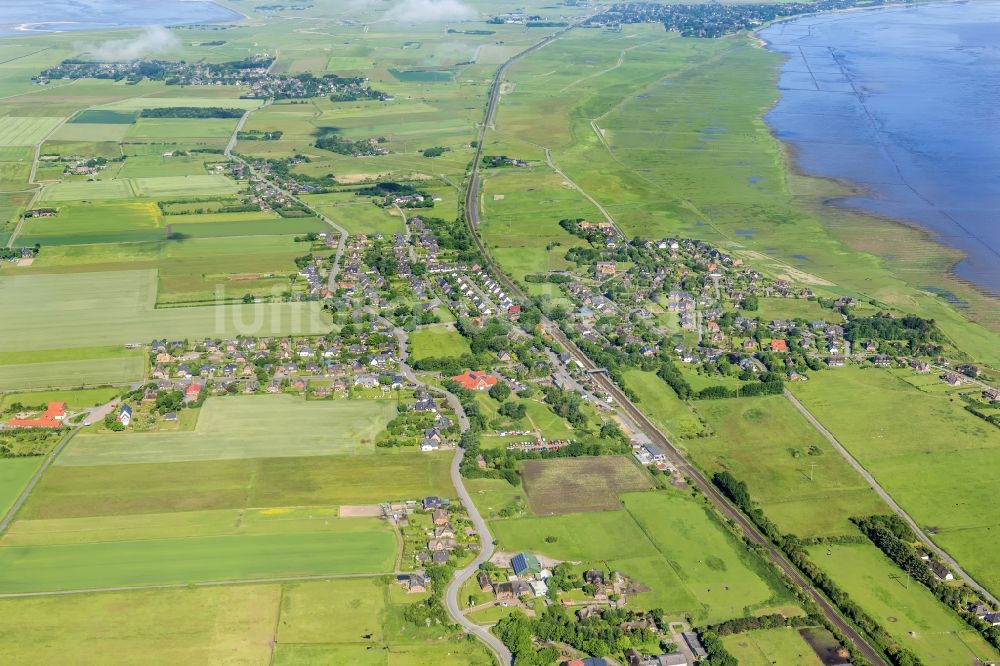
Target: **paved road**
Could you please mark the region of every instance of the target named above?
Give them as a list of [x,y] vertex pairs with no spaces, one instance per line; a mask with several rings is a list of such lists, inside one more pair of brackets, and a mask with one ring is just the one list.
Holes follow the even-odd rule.
[[[885,660],[823,594],[816,589],[753,524],[744,514],[731,505],[697,468],[689,463],[681,451],[657,428],[650,421],[604,373],[598,373],[594,375],[596,382],[617,401],[619,405],[642,430],[650,440],[660,445],[670,456],[675,467],[690,478],[694,484],[716,507],[722,515],[739,526],[747,539],[763,548],[769,560],[810,596],[827,619],[841,630],[858,652],[876,666],[889,666]],[[507,68],[514,62],[557,38],[572,26],[547,38],[534,47],[516,55],[499,69],[493,83],[485,117],[479,131],[477,152],[470,171],[465,201],[466,222],[481,254],[495,278],[507,288],[508,292],[523,301],[527,300],[520,288],[510,280],[496,264],[478,234],[481,181],[479,171],[486,130],[492,125],[499,99],[500,83]],[[597,369],[596,365],[569,340],[553,322],[543,317],[543,324],[560,344],[586,369]]]
[[[455,621],[467,632],[475,636],[487,646],[504,666],[512,664],[513,656],[503,643],[489,632],[488,628],[477,625],[466,618],[458,602],[460,588],[478,571],[479,565],[489,560],[495,548],[490,530],[464,485],[460,470],[465,453],[463,448],[457,445],[450,469],[452,482],[479,536],[481,550],[470,564],[456,572],[444,595],[446,608]],[[368,309],[383,323],[390,326],[399,344],[400,354],[400,373],[410,381],[422,389],[445,396],[456,415],[462,433],[469,429],[469,421],[457,397],[451,393],[425,383],[419,379],[407,363],[408,353],[406,346],[407,337],[403,329],[396,327],[372,310]]]
[[[328,290],[332,292],[336,291],[336,280],[348,236],[347,230],[337,224],[332,220],[304,202],[295,195],[273,183],[273,187],[291,200],[296,202],[304,207],[331,227],[339,234],[339,241],[334,260],[328,280]],[[225,150],[225,156],[244,165],[252,175],[258,175],[251,165],[241,157],[232,153],[237,141],[237,135],[253,110],[249,110],[242,116],[229,141]],[[269,105],[273,100],[269,99],[260,108]]]
[[921,529],[916,522],[880,485],[873,476],[808,410],[797,398],[786,389],[783,394],[809,422],[870,485],[885,503],[889,505],[898,516],[905,521],[930,550],[934,551],[937,556],[947,564],[972,587],[978,591],[982,596],[996,606],[1000,606],[1000,600],[963,570],[957,562],[945,551],[936,545]]

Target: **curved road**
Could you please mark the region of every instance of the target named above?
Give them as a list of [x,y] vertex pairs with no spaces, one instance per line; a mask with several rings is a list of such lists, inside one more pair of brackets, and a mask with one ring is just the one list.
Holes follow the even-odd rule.
[[[445,591],[444,601],[449,614],[466,632],[475,636],[487,646],[503,666],[511,664],[513,660],[512,654],[501,641],[490,633],[487,627],[477,625],[466,618],[458,602],[458,595],[461,588],[477,571],[480,565],[488,560],[494,552],[494,542],[486,522],[481,515],[464,485],[460,470],[465,451],[457,445],[450,469],[451,480],[479,536],[481,550],[470,564],[457,571]],[[445,396],[456,415],[462,433],[469,429],[469,421],[457,397],[450,392],[428,385],[419,379],[407,363],[408,353],[406,346],[407,338],[405,331],[393,325],[375,311],[368,310],[384,324],[389,326],[397,340],[400,352],[400,372],[408,380],[424,390]]]
[[963,570],[960,566],[947,552],[940,548],[923,532],[914,519],[910,517],[880,485],[873,476],[808,410],[797,398],[786,389],[783,394],[792,404],[809,422],[869,484],[881,498],[901,519],[905,521],[926,546],[945,562],[962,578],[986,599],[996,606],[1000,606],[1000,600]]
[[[876,666],[889,666],[882,655],[869,644],[863,636],[811,582],[762,534],[744,514],[731,505],[715,487],[669,440],[621,391],[551,320],[543,317],[543,324],[549,332],[584,369],[597,371],[592,375],[596,382],[609,394],[652,441],[660,445],[670,456],[675,467],[691,479],[694,484],[716,507],[725,518],[739,525],[746,538],[763,549],[769,560],[785,574],[815,602],[827,620],[845,635],[858,653]],[[527,300],[521,289],[497,266],[478,233],[481,179],[479,173],[486,129],[492,125],[499,99],[502,78],[511,64],[523,57],[543,47],[569,30],[571,26],[550,36],[538,44],[514,56],[500,67],[493,82],[485,116],[478,135],[477,151],[469,176],[464,209],[470,232],[479,250],[494,276],[509,292],[523,301]]]

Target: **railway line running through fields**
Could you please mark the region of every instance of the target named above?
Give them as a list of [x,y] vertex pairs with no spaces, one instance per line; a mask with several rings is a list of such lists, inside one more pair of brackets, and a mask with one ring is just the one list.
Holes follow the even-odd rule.
[[[763,549],[769,561],[780,570],[815,602],[826,619],[841,631],[863,657],[876,666],[888,666],[888,662],[839,611],[756,527],[743,513],[730,504],[701,471],[688,461],[686,457],[624,394],[603,370],[595,364],[550,320],[543,316],[542,325],[586,371],[590,371],[595,381],[616,401],[619,406],[640,428],[648,438],[668,452],[676,468],[687,476],[725,518],[738,526],[747,540]],[[548,37],[532,47],[514,56],[498,69],[490,89],[490,96],[477,138],[477,149],[468,178],[464,207],[466,222],[476,245],[493,275],[509,292],[524,301],[528,300],[522,290],[502,271],[486,248],[478,232],[482,181],[479,173],[487,129],[493,128],[504,76],[511,65],[522,58],[544,47],[572,28],[570,26]]]

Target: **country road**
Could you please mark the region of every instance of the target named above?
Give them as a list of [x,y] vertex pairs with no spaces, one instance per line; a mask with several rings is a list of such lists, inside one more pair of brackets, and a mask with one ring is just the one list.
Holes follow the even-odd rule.
[[901,519],[905,521],[926,546],[951,567],[957,575],[963,579],[986,599],[996,606],[1000,606],[1000,600],[962,569],[958,563],[945,551],[934,543],[923,531],[916,522],[889,494],[877,481],[874,477],[836,438],[830,431],[826,429],[798,399],[786,389],[783,394],[791,403],[809,422],[869,484],[881,498]]
[[[486,645],[497,658],[502,666],[507,666],[513,662],[513,656],[503,643],[489,632],[488,628],[476,624],[467,619],[459,604],[458,595],[463,585],[477,572],[480,565],[491,558],[495,547],[489,528],[465,487],[460,469],[465,452],[461,446],[456,446],[450,469],[451,480],[479,536],[480,550],[472,562],[455,573],[445,592],[444,599],[446,608],[455,621],[468,633],[475,636]],[[466,432],[471,425],[457,397],[450,392],[428,385],[419,379],[407,363],[408,353],[406,346],[407,337],[404,330],[394,326],[375,311],[367,310],[391,328],[399,344],[401,373],[406,379],[422,389],[445,396],[456,415],[462,433]]]
[[[339,241],[328,279],[327,288],[330,292],[336,292],[336,280],[349,234],[347,230],[337,224],[331,219],[308,205],[292,193],[280,187],[272,182],[271,185],[289,199],[301,205],[336,231],[339,235]],[[250,114],[254,110],[248,110],[240,119],[230,138],[224,153],[227,158],[241,163],[247,168],[251,175],[259,175],[247,161],[232,152],[236,145],[238,138],[238,133],[244,125]],[[268,105],[274,100],[268,99],[260,108]]]
[[[595,371],[593,378],[620,406],[641,429],[647,437],[668,452],[675,467],[687,476],[718,510],[726,518],[739,526],[745,537],[766,552],[768,560],[785,574],[815,602],[824,616],[846,636],[859,654],[876,666],[888,666],[887,661],[839,611],[754,525],[745,515],[728,502],[703,473],[687,460],[685,456],[624,394],[551,320],[543,316],[542,325],[584,369]],[[479,172],[486,132],[492,125],[499,101],[502,79],[510,65],[521,58],[543,47],[574,27],[570,26],[511,58],[500,67],[492,84],[490,99],[478,135],[477,151],[469,174],[464,207],[466,220],[470,233],[492,274],[514,296],[523,302],[528,301],[524,293],[497,265],[479,235],[481,178]]]

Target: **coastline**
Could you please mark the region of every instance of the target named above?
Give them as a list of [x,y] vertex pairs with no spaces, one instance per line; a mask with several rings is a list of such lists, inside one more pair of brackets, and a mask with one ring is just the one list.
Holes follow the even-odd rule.
[[[871,12],[913,5],[962,4],[962,0],[931,0],[917,3],[895,3],[877,7],[854,8],[786,17],[768,23],[749,34],[751,45],[781,56],[782,60],[774,69],[776,97],[774,103],[760,117],[780,150],[783,170],[792,178],[824,183],[828,193],[810,197],[818,219],[830,235],[852,249],[876,255],[890,273],[913,288],[940,298],[958,312],[995,333],[1000,333],[1000,294],[957,274],[955,268],[970,255],[964,249],[942,242],[935,231],[912,219],[882,215],[847,202],[854,198],[876,198],[877,193],[865,185],[847,178],[812,172],[802,165],[798,145],[777,135],[778,129],[766,117],[777,108],[786,94],[779,86],[781,78],[781,66],[791,58],[776,48],[760,32],[779,24],[829,14]],[[920,246],[930,251],[939,265],[926,271],[927,281],[916,282],[904,276],[898,265],[899,258],[885,253],[877,253],[863,243],[854,242],[838,231],[835,219],[844,215],[862,218],[869,222],[873,230],[879,229],[892,235],[913,236],[907,241],[918,244],[913,248],[920,255]]]
[[[0,23],[0,38],[31,37],[76,33],[100,32],[141,28],[150,23],[138,21],[132,23],[111,23],[95,20],[91,22],[84,20],[14,20],[8,23]],[[176,0],[177,4],[183,6],[203,5],[210,6],[216,10],[230,13],[228,17],[211,18],[183,17],[156,22],[159,25],[182,28],[186,26],[200,24],[220,24],[232,21],[246,21],[250,16],[219,0]],[[78,28],[69,27],[60,28],[49,26],[82,26]]]

